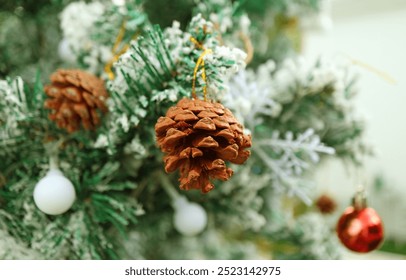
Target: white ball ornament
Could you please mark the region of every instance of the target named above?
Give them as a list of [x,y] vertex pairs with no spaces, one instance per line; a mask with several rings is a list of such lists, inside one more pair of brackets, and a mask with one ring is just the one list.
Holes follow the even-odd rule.
[[51,169],[44,178],[43,178],[36,184],[33,195],[36,206],[43,212],[49,215],[58,215],[63,213],[69,210],[73,204],[76,196],[74,187],[70,180],[67,179],[59,169]]
[[187,201],[184,197],[179,197],[181,198],[177,198],[173,205],[175,210],[174,219],[174,226],[177,231],[182,234],[186,236],[194,236],[202,232],[205,228],[207,224],[207,215],[205,209],[201,205]]

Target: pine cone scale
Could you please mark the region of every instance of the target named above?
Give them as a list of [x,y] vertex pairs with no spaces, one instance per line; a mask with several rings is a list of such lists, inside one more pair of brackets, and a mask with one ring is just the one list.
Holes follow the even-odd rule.
[[79,92],[77,88],[72,87],[68,87],[66,88],[61,90],[62,94],[67,98],[75,102],[81,102],[83,99],[80,92]]
[[213,112],[209,111],[201,111],[200,113],[199,111],[198,117],[201,118],[215,118],[219,116],[219,115]]
[[219,117],[214,118],[213,121],[217,128],[230,128],[230,125],[224,117],[219,116]]
[[237,144],[233,144],[231,145],[230,145],[225,148],[221,149],[217,149],[216,151],[219,157],[229,161],[236,159],[238,157],[239,149],[238,145]]
[[213,137],[209,136],[205,136],[203,135],[196,138],[192,141],[193,146],[199,148],[218,148],[219,146],[218,142],[213,139]]
[[216,127],[214,122],[211,118],[207,117],[205,117],[201,119],[192,127],[195,129],[199,129],[211,131],[216,130]]
[[91,95],[86,92],[83,93],[83,98],[88,106],[94,108],[96,107],[95,98]]
[[55,98],[59,98],[59,91],[56,87],[52,86],[45,86],[44,90],[47,95],[47,96]]
[[205,107],[201,106],[193,106],[189,108],[189,110],[195,113],[200,113],[201,111],[205,111],[206,109]]
[[167,150],[171,150],[174,145],[181,139],[187,136],[187,134],[181,131],[174,128],[170,128],[167,132],[162,144],[163,147],[168,147],[164,149]]
[[75,85],[76,87],[80,87],[81,85],[80,80],[76,77],[72,75],[67,75],[63,78],[62,78],[64,83],[67,83]]
[[228,143],[233,144],[236,142],[235,139],[235,135],[231,129],[222,129],[224,130],[216,131],[217,132],[213,134],[213,136],[227,140]]
[[161,137],[161,134],[166,132],[166,130],[174,126],[176,123],[175,121],[168,117],[160,117],[158,120],[156,125],[155,128],[156,133],[160,135]]
[[177,121],[186,121],[184,122],[194,121],[199,119],[192,111],[188,110],[183,110],[183,111],[175,116],[174,120]]

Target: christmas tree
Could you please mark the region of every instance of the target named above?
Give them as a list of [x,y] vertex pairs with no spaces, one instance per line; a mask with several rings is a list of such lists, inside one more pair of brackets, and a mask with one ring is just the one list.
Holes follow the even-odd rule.
[[345,63],[324,61],[308,62],[299,56],[305,20],[319,16],[325,0],[233,1],[229,0],[119,1],[22,0],[6,1],[0,12],[0,259],[251,259],[266,258],[289,259],[335,259],[340,257],[340,245],[333,229],[325,223],[323,212],[330,212],[334,203],[325,199],[316,202],[321,211],[315,208],[312,173],[325,157],[337,157],[356,165],[367,149],[362,141],[363,123],[354,117],[351,99],[355,94],[355,77]]

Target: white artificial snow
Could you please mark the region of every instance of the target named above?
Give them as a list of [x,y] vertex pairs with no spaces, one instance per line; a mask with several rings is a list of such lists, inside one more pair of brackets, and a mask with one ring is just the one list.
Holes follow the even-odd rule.
[[245,127],[252,130],[263,121],[262,116],[267,115],[267,116],[276,117],[279,115],[281,108],[279,104],[272,99],[273,91],[272,87],[269,85],[261,85],[256,82],[251,71],[241,71],[229,82],[229,94],[224,95],[223,103],[234,112],[237,119],[244,123]]
[[105,63],[111,56],[111,52],[106,50],[106,48],[102,48],[91,39],[91,33],[94,23],[101,17],[105,10],[105,6],[101,3],[96,1],[97,2],[86,3],[82,1],[78,2],[74,2],[66,6],[60,15],[60,25],[63,35],[63,40],[73,54],[76,55],[76,61],[83,51],[88,54],[84,57],[84,61],[88,66],[90,72],[95,73],[99,70],[99,59],[102,59]]

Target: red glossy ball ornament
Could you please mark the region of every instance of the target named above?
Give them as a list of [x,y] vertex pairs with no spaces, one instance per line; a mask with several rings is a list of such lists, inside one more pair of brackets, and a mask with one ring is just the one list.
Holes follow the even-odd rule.
[[383,239],[383,227],[381,219],[374,209],[366,207],[365,199],[361,200],[361,202],[356,202],[356,198],[355,196],[353,206],[348,207],[340,218],[338,222],[336,230],[339,238],[344,245],[350,250],[361,253],[367,253],[377,248],[381,243]]

